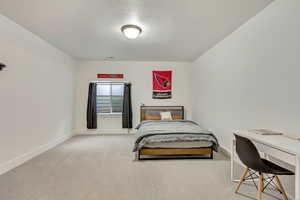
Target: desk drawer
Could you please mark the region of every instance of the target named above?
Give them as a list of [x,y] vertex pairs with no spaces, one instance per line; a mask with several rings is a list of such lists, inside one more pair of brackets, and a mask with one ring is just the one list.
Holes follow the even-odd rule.
[[254,142],[256,146],[259,151],[266,154],[283,161],[289,164],[294,165],[296,164],[295,155],[293,155],[289,153],[273,148],[264,144],[258,143],[259,142]]

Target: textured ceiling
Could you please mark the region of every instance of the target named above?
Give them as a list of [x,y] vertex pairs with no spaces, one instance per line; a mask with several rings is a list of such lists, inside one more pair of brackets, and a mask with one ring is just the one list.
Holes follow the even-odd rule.
[[[273,0],[0,0],[0,13],[6,16],[75,58],[84,59],[102,60],[112,56],[116,60],[157,61],[192,61],[198,57],[268,5]],[[143,34],[136,40],[128,40],[121,34],[120,27],[125,24],[136,24],[143,28]]]

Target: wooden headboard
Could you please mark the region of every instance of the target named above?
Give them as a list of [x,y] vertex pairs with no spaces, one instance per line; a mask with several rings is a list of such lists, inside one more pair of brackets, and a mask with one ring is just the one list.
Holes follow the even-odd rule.
[[171,112],[172,118],[177,120],[182,119],[184,119],[184,106],[141,106],[140,111],[141,111],[140,116],[140,121],[149,120],[160,120],[160,112]]

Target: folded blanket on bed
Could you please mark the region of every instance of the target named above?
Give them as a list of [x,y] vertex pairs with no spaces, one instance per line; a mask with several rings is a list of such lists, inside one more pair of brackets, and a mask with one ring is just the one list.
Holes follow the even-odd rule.
[[136,128],[138,129],[137,134],[137,139],[136,139],[133,151],[137,151],[142,148],[145,144],[161,142],[161,143],[172,142],[207,141],[212,142],[214,151],[218,151],[218,147],[219,147],[217,138],[213,134],[211,131],[205,130],[201,128],[198,124],[192,121],[186,120],[148,120],[140,123]]

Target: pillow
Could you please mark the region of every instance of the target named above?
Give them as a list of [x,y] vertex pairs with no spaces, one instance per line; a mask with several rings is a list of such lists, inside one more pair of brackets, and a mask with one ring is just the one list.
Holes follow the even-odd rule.
[[171,112],[160,112],[161,120],[172,120],[172,117]]

